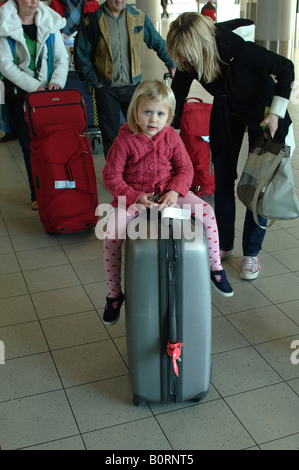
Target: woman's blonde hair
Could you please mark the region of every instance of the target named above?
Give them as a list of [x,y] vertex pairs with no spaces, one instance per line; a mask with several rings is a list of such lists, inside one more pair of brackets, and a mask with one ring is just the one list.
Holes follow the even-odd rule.
[[170,124],[174,116],[176,103],[175,99],[174,94],[170,87],[163,82],[156,80],[145,80],[140,83],[136,89],[134,93],[128,109],[127,116],[127,122],[130,128],[135,135],[141,131],[139,126],[138,119],[138,110],[139,104],[141,99],[145,99],[152,100],[156,102],[163,102],[169,109],[168,124]]
[[[207,83],[214,81],[221,72],[220,67],[221,60],[219,55],[215,37],[216,31],[215,25],[212,19],[199,13],[191,12],[187,12],[179,16],[175,21],[171,23],[167,38],[167,47],[169,54],[175,62],[179,70],[183,70],[190,71],[193,66],[198,74],[199,80],[202,78]],[[186,58],[186,62],[181,63],[181,57]]]

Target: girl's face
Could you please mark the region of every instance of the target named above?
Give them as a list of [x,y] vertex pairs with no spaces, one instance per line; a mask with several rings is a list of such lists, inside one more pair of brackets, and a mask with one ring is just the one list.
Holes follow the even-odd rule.
[[139,127],[144,134],[151,138],[155,136],[159,132],[168,124],[169,108],[166,104],[161,101],[156,102],[152,100],[141,98],[139,103],[137,115]]

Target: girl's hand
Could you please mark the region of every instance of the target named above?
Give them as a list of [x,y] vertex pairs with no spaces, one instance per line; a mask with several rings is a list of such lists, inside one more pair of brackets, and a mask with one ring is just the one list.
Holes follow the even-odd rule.
[[158,204],[152,201],[150,201],[150,199],[154,194],[154,192],[150,193],[144,193],[138,198],[137,203],[142,205],[146,208],[149,208],[153,206],[158,206]]
[[179,193],[173,190],[169,190],[171,191],[166,192],[158,201],[160,205],[161,210],[162,209],[165,207],[173,207],[177,204],[177,200],[179,195]]
[[267,117],[260,123],[260,126],[263,127],[267,125],[269,127],[270,133],[273,139],[278,127],[278,122],[279,118],[277,115],[270,113],[269,113]]

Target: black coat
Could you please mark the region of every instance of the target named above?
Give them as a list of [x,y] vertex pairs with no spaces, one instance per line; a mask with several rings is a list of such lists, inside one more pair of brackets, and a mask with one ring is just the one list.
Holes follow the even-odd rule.
[[[221,60],[221,76],[211,83],[205,83],[203,79],[199,80],[201,84],[214,98],[214,102],[211,116],[210,135],[212,147],[216,137],[219,142],[222,138],[221,145],[233,139],[234,129],[229,124],[232,117],[236,117],[249,127],[257,127],[263,121],[266,106],[270,107],[274,95],[287,99],[290,97],[291,87],[294,77],[294,66],[291,61],[249,41],[245,41],[239,36],[231,31],[233,22],[216,23],[216,41]],[[193,80],[199,78],[194,68],[190,73],[177,71],[173,80],[172,87],[176,97],[177,105],[173,126],[178,128],[184,104]],[[291,121],[287,112],[285,119],[279,119],[279,129],[276,136],[279,140],[283,141],[287,133],[288,127]],[[275,75],[275,82],[271,75]]]

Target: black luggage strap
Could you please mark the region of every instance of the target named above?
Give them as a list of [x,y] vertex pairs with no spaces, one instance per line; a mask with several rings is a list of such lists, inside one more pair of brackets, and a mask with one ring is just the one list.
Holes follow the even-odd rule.
[[169,239],[166,239],[161,236],[161,224],[163,223],[160,216],[159,223],[159,232],[158,243],[160,280],[159,278],[160,296],[161,348],[161,389],[162,403],[175,402],[180,402],[182,399],[182,387],[179,378],[177,361],[180,360],[182,344],[177,341],[181,334],[181,329],[177,324],[177,308],[181,309],[181,294],[178,295],[178,287],[177,270],[180,269],[176,249],[176,242],[173,238],[173,231],[172,220],[169,219],[170,224],[169,229]]
[[169,284],[168,302],[169,306],[169,338],[167,346],[167,351],[168,355],[172,358],[172,363],[174,371],[177,377],[179,376],[179,372],[177,362],[181,355],[181,350],[183,343],[177,342],[177,331],[176,304],[176,300],[175,302],[176,294],[176,266],[175,261],[171,261],[168,266]]

